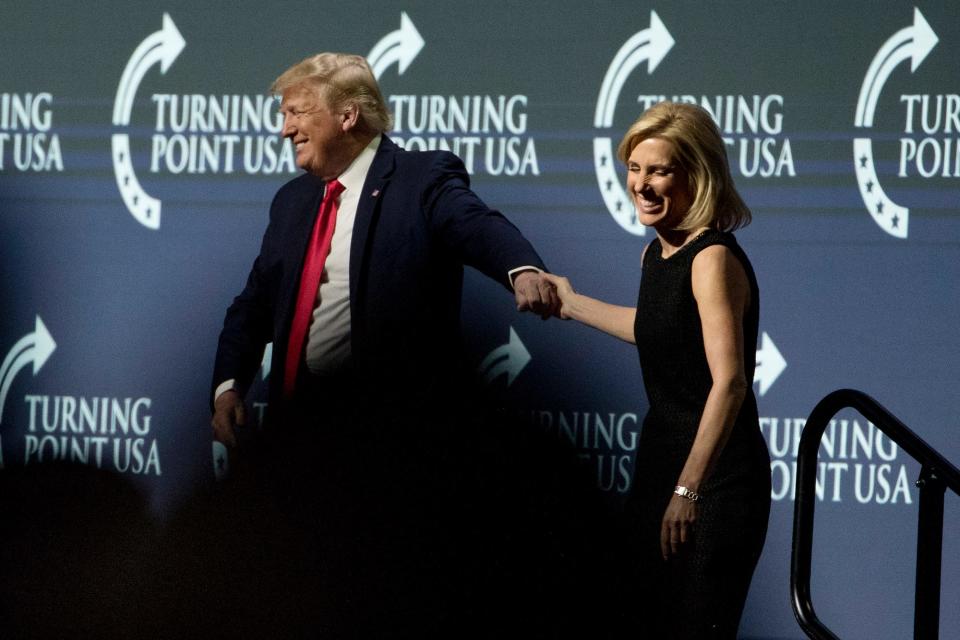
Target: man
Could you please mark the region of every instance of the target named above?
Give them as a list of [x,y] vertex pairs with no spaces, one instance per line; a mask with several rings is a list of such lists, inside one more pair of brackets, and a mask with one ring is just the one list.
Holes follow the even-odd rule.
[[[296,146],[296,163],[308,172],[284,185],[274,198],[263,243],[245,287],[228,310],[220,338],[215,367],[212,422],[216,440],[235,445],[234,425],[244,423],[242,395],[257,371],[265,343],[274,342],[269,399],[274,418],[290,409],[342,398],[341,389],[353,396],[362,391],[364,400],[418,408],[448,392],[458,347],[463,264],[472,266],[514,291],[518,309],[549,316],[558,305],[552,287],[539,276],[544,264],[515,227],[469,190],[469,178],[460,160],[447,152],[404,152],[385,135],[391,119],[370,67],[361,56],[324,53],[306,59],[287,70],[274,83],[271,90],[282,97],[283,133]],[[343,189],[333,206],[332,235],[325,247],[312,244],[311,233],[318,233],[327,184],[336,179]],[[323,252],[319,288],[305,291],[305,253]]]
[[[317,629],[349,629],[352,638],[364,627],[374,638],[408,624],[423,636],[425,620],[439,621],[477,605],[472,580],[462,577],[465,559],[477,556],[468,534],[477,515],[454,478],[477,478],[476,424],[465,417],[460,401],[459,331],[463,265],[471,265],[514,292],[518,309],[550,316],[557,306],[553,288],[541,277],[542,261],[518,230],[499,213],[488,208],[471,190],[462,161],[448,152],[406,152],[389,140],[390,116],[369,66],[361,56],[323,53],[296,64],[277,78],[271,90],[282,96],[283,134],[295,144],[297,165],[307,172],[284,185],[275,196],[260,251],[243,291],[228,309],[217,352],[213,384],[214,438],[228,445],[236,445],[235,425],[244,423],[243,394],[258,370],[265,343],[274,342],[269,392],[271,431],[281,435],[265,443],[280,449],[271,455],[267,483],[281,487],[275,492],[316,539],[315,548],[294,556],[289,566],[310,566],[308,584],[292,591],[314,608],[323,601]],[[265,535],[277,558],[290,558],[297,547]],[[239,531],[260,520],[255,514],[242,527],[226,526]],[[242,584],[258,583],[260,576],[248,576]],[[225,566],[237,564],[228,554]]]

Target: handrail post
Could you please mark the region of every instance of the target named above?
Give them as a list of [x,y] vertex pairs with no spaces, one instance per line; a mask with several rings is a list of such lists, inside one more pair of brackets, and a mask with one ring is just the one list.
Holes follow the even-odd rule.
[[916,484],[919,489],[919,501],[914,634],[915,640],[938,640],[939,630],[942,547],[944,511],[945,484],[933,468],[925,465]]
[[840,409],[843,396],[839,391],[826,397],[815,407],[802,432],[798,451],[797,482],[795,498],[791,574],[791,585],[794,613],[802,629],[812,640],[840,640],[819,619],[815,613],[810,590],[814,521],[816,496],[817,456],[822,436],[830,419]]
[[945,488],[960,496],[960,471],[872,398],[861,392],[842,388],[827,395],[813,409],[802,433],[798,453],[798,482],[795,506],[791,572],[791,590],[794,612],[801,627],[810,638],[835,640],[836,636],[819,620],[814,612],[810,591],[816,462],[820,439],[830,419],[840,410],[849,407],[857,410],[921,465],[921,473],[917,483],[919,498],[914,636],[918,640],[936,640],[939,632],[941,573]]

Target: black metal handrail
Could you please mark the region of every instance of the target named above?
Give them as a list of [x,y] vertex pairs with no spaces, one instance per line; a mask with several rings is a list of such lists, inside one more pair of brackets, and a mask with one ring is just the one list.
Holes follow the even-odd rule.
[[794,613],[804,632],[815,640],[840,640],[816,617],[810,592],[817,456],[822,436],[831,419],[843,408],[854,408],[922,465],[918,485],[920,496],[919,502],[914,632],[914,640],[936,640],[939,632],[942,544],[945,487],[960,495],[960,471],[933,449],[874,399],[860,391],[841,389],[828,395],[815,406],[804,428],[799,447],[797,463],[798,472],[795,502],[791,570],[791,591]]

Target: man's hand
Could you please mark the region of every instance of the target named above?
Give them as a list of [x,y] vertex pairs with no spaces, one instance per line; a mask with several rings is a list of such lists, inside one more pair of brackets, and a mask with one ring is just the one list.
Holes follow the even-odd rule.
[[214,439],[230,447],[236,447],[235,425],[245,425],[245,412],[243,400],[237,390],[227,390],[217,397],[214,403],[214,414],[212,420],[212,425],[214,433]]
[[514,277],[513,284],[518,311],[530,311],[539,315],[544,319],[558,313],[560,302],[555,290],[554,285],[545,279],[540,272],[531,270],[521,272]]

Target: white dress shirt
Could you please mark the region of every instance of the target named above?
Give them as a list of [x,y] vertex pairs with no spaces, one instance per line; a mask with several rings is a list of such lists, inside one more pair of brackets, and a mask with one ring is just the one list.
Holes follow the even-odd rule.
[[339,198],[337,215],[330,251],[325,261],[306,342],[306,362],[311,373],[321,375],[335,373],[348,363],[351,355],[350,334],[350,284],[349,277],[350,251],[354,222],[363,185],[382,138],[378,134],[337,179],[345,187]]

